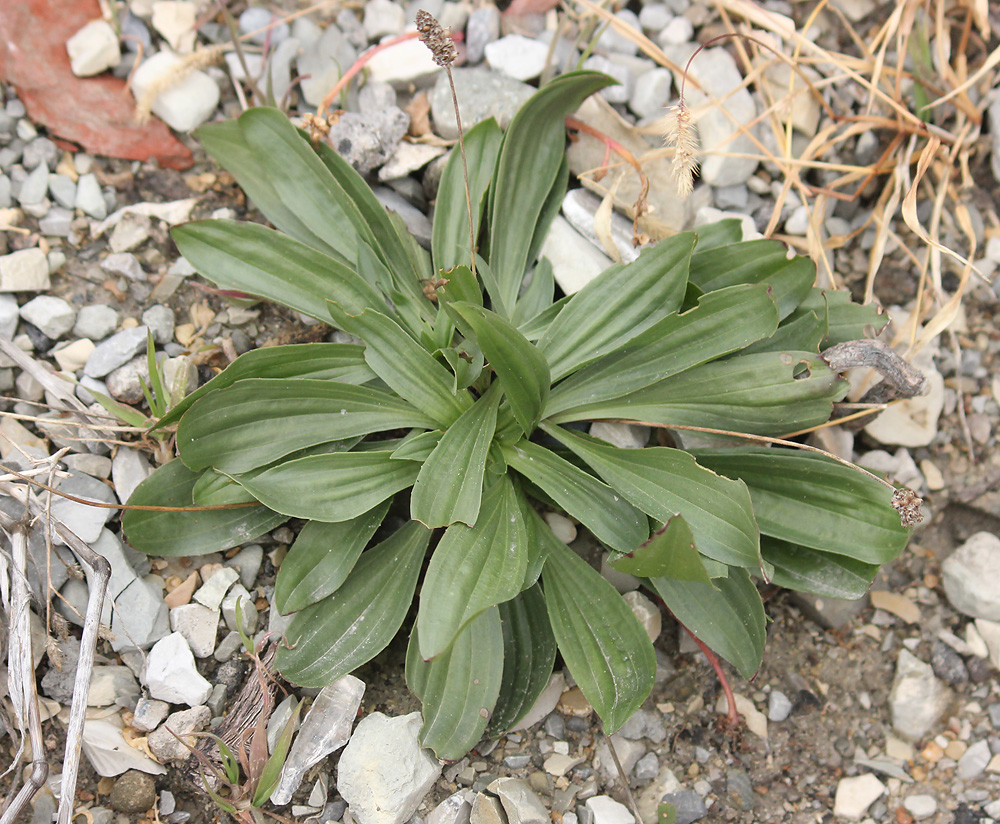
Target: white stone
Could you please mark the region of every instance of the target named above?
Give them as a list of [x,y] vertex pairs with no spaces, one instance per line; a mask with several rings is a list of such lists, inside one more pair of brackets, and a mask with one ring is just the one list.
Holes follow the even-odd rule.
[[637,115],[642,118],[662,115],[669,98],[673,80],[672,75],[669,70],[659,67],[641,75],[636,79],[634,88],[629,100],[629,108]]
[[193,595],[194,600],[212,609],[219,609],[228,590],[239,578],[238,573],[231,568],[223,567],[214,573]]
[[593,247],[587,239],[573,228],[566,219],[559,215],[554,219],[549,232],[542,246],[541,255],[548,258],[553,267],[553,275],[556,282],[565,294],[574,294],[613,263],[611,259]]
[[759,239],[764,236],[756,229],[756,225],[752,216],[737,212],[725,211],[709,206],[704,206],[697,211],[694,222],[694,227],[696,228],[730,218],[735,218],[741,220],[742,241]]
[[441,67],[437,66],[429,50],[418,40],[408,40],[377,53],[367,64],[368,75],[371,80],[388,83],[397,89],[403,89],[410,85],[425,86],[441,71]]
[[650,428],[646,426],[598,421],[592,424],[589,431],[590,435],[622,449],[639,449],[645,447],[649,440]]
[[555,536],[564,543],[569,544],[577,538],[577,529],[574,523],[562,514],[547,511],[542,516]]
[[938,420],[944,405],[944,379],[937,369],[929,352],[925,349],[915,357],[912,364],[924,374],[927,384],[926,394],[893,403],[865,428],[866,433],[882,443],[909,447],[928,446],[934,439],[938,430]]
[[112,470],[112,476],[116,494],[122,503],[126,503],[136,487],[152,473],[152,467],[144,454],[130,447],[119,446],[113,459]]
[[161,586],[137,577],[115,599],[111,627],[114,638],[112,648],[117,652],[139,648],[145,649],[169,633],[169,611],[163,600]]
[[[618,732],[610,737],[612,743],[618,756],[623,771],[627,777],[637,762],[646,753],[646,746],[643,742],[627,739]],[[602,738],[597,744],[594,751],[594,766],[610,785],[619,780],[619,773],[606,738]]]
[[211,694],[212,686],[197,670],[193,654],[187,642],[179,632],[174,632],[154,644],[148,655],[144,680],[152,697],[172,703],[182,703],[193,707],[203,704]]
[[662,617],[659,609],[649,598],[635,590],[624,594],[623,598],[641,624],[651,641],[655,641],[659,637],[662,627]]
[[201,705],[188,710],[172,713],[160,727],[148,736],[148,744],[151,752],[161,761],[182,761],[187,759],[197,742],[197,738],[189,733],[201,731],[207,726],[211,718],[211,712],[207,706]]
[[338,792],[348,802],[352,815],[359,824],[402,824],[412,816],[441,773],[441,765],[429,750],[422,749],[419,742],[422,720],[419,711],[393,719],[377,711],[359,722],[339,761],[337,784]]
[[592,812],[594,824],[634,824],[635,818],[626,806],[606,795],[599,795],[587,799],[584,806]]
[[544,69],[548,55],[548,46],[536,40],[517,34],[510,34],[486,45],[485,50],[485,59],[492,69],[515,79],[525,81],[537,78]]
[[88,339],[85,338],[61,344],[52,351],[52,356],[56,361],[61,371],[68,373],[74,373],[85,365],[87,359],[95,347],[94,343]]
[[426,817],[426,824],[468,824],[472,806],[467,798],[465,791],[460,791],[449,796],[437,805]]
[[980,618],[975,620],[975,627],[986,646],[987,650],[987,656],[995,668],[1000,669],[1000,622],[986,620]]
[[37,247],[22,250],[0,257],[0,292],[39,291],[44,291],[50,288],[48,260],[44,252]]
[[151,24],[164,38],[173,51],[179,53],[187,53],[193,50],[195,39],[195,29],[198,10],[196,4],[187,0],[160,0],[152,4],[152,13]]
[[893,727],[898,734],[907,741],[916,742],[929,733],[947,708],[951,698],[951,691],[936,678],[930,665],[919,660],[904,648],[898,658],[896,675],[889,699]]
[[263,555],[263,548],[258,544],[248,544],[238,553],[230,559],[224,562],[224,565],[235,569],[240,577],[240,583],[248,590],[253,586],[261,566]]
[[142,732],[149,732],[156,728],[167,716],[169,712],[169,703],[145,697],[140,697],[137,702],[131,726]]
[[371,42],[386,36],[399,34],[403,29],[405,24],[405,11],[402,6],[389,0],[369,0],[364,5],[364,14],[363,23],[365,34]]
[[536,794],[532,791],[527,783],[519,779],[506,777],[498,779],[490,785],[490,789],[498,796],[507,816],[508,824],[550,824],[550,820],[548,813]]
[[942,584],[949,601],[955,609],[967,616],[995,621],[1000,620],[1000,538],[988,532],[979,532],[974,534],[942,563]]
[[93,668],[87,700],[87,706],[96,707],[110,706],[120,699],[124,700],[130,697],[134,698],[138,696],[139,688],[132,672],[126,666],[118,665],[97,665]]
[[514,731],[526,729],[539,722],[555,710],[560,698],[566,687],[565,677],[562,672],[554,672],[550,677],[549,682],[540,694],[532,708],[511,730]]
[[[248,591],[241,583],[237,582],[231,588],[224,598],[221,604],[222,615],[228,628],[232,631],[237,631],[241,628],[244,634],[251,636],[256,632],[258,621],[258,613],[252,597]],[[238,627],[236,608],[239,603],[242,626]]]
[[75,202],[75,208],[81,209],[85,214],[97,220],[103,220],[107,215],[107,205],[99,182],[94,173],[88,173],[80,176],[78,180]]
[[87,77],[99,74],[110,68],[117,66],[121,59],[118,37],[109,23],[103,20],[92,20],[75,33],[66,43],[72,72],[78,77]]
[[344,745],[350,737],[353,724],[365,690],[365,683],[350,674],[322,689],[307,713],[285,761],[277,787],[271,797],[272,804],[281,805],[287,803],[299,785],[305,772],[322,759]]
[[790,714],[793,706],[791,700],[782,692],[778,690],[772,690],[768,697],[768,718],[770,721],[779,722],[786,720]]
[[116,776],[133,769],[155,775],[166,774],[166,768],[129,745],[122,735],[123,724],[120,717],[116,714],[105,718],[90,718],[85,721],[82,736],[82,750],[98,775],[107,777]]
[[885,785],[872,774],[865,774],[860,776],[844,778],[839,781],[836,792],[834,806],[834,815],[851,821],[860,821],[867,810],[885,791]]
[[185,639],[195,657],[200,658],[208,658],[214,651],[220,615],[218,610],[214,610],[199,604],[190,603],[170,609],[170,626],[172,631],[180,633]]
[[[156,96],[150,110],[172,128],[181,132],[190,131],[205,122],[216,110],[220,97],[219,87],[209,75],[199,70],[189,72]],[[167,75],[175,72],[183,58],[168,52],[159,52],[146,61],[134,72],[131,83],[132,93],[139,100]]]
[[[638,51],[638,45],[634,36],[630,38],[620,32],[614,24],[609,24],[601,34],[598,43],[598,49],[626,55],[635,55]],[[628,9],[624,9],[615,13],[615,18],[629,28],[634,34],[638,34],[641,29],[640,21],[637,15]]]
[[960,779],[967,782],[976,778],[984,772],[991,759],[992,755],[988,741],[981,740],[972,744],[960,758],[958,762],[957,773]]
[[70,304],[61,298],[47,295],[41,295],[22,305],[20,312],[22,318],[37,327],[41,332],[52,340],[56,340],[60,338],[72,329],[76,318],[76,311]]
[[657,39],[660,46],[679,45],[688,43],[692,41],[694,33],[694,26],[688,18],[683,16],[676,16],[662,29]]

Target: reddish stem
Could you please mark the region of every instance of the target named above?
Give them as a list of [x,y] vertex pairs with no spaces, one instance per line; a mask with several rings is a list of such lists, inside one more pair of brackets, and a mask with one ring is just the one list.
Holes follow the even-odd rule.
[[394,37],[369,49],[360,56],[355,62],[343,75],[323,100],[317,112],[318,117],[325,117],[330,105],[351,81],[374,56],[385,49],[419,36],[419,32],[411,31]]
[[717,657],[706,645],[685,626],[680,624],[695,642],[713,667],[722,687],[727,700],[728,712],[726,716],[725,723],[729,729],[735,729],[740,724],[736,706],[735,699],[732,689]]

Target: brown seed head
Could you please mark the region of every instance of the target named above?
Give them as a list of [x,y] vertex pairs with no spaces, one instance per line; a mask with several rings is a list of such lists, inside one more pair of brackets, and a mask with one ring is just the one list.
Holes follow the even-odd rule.
[[908,488],[900,488],[893,493],[892,506],[899,513],[901,522],[904,527],[916,526],[923,518],[920,510],[923,500]]
[[431,52],[435,63],[443,68],[451,67],[457,59],[457,50],[451,36],[431,14],[423,10],[418,10],[416,17],[416,24],[417,30],[420,34],[420,39]]

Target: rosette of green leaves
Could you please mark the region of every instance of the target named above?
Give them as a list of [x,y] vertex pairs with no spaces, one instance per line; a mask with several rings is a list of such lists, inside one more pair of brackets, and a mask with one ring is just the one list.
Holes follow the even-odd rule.
[[361,178],[327,145],[314,146],[275,109],[252,109],[235,121],[202,127],[197,135],[275,227],[211,219],[177,227],[173,237],[188,262],[216,285],[269,299],[339,327],[363,343],[284,346],[248,352],[160,421],[177,424],[180,459],[159,469],[135,491],[132,503],[169,505],[244,504],[243,508],[185,513],[130,511],[123,522],[132,545],[160,556],[204,553],[248,542],[291,517],[306,521],[278,572],[273,608],[294,615],[276,665],[290,681],[318,688],[350,672],[386,648],[418,598],[406,661],[407,681],[424,705],[423,742],[444,758],[459,758],[485,733],[505,731],[527,712],[551,676],[557,651],[611,733],[649,696],[656,666],[651,642],[623,599],[586,561],[557,539],[537,509],[559,509],[584,526],[614,557],[613,565],[639,576],[686,626],[748,677],[761,663],[765,617],[754,579],[841,598],[863,593],[880,564],[898,555],[908,536],[889,504],[890,491],[858,473],[817,456],[730,440],[704,448],[620,449],[584,434],[584,422],[607,419],[780,435],[825,422],[847,387],[817,352],[881,322],[874,311],[813,287],[814,267],[772,240],[742,242],[735,220],[661,240],[628,265],[613,265],[577,293],[557,300],[550,267],[538,252],[567,186],[564,117],[610,80],[584,71],[558,78],[535,93],[503,134],[491,119],[472,127],[465,137],[479,257],[476,274],[470,269],[464,182],[457,153],[445,168],[437,201],[430,255],[416,243],[396,215],[384,209]]

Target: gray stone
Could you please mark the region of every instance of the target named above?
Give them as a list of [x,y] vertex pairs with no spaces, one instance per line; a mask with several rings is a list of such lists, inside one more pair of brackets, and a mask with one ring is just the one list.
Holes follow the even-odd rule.
[[129,280],[142,282],[147,280],[146,275],[136,256],[126,252],[118,252],[110,255],[101,262],[101,268],[111,274],[124,277]]
[[628,101],[629,108],[640,118],[657,117],[665,113],[665,108],[670,98],[670,93],[673,82],[672,75],[669,70],[659,67],[642,74],[636,78],[633,89]]
[[789,594],[794,604],[799,607],[810,620],[827,629],[840,629],[867,608],[869,601],[868,594],[857,600],[848,600],[824,597],[806,593],[793,592]]
[[[350,674],[322,689],[307,713],[289,752],[279,780],[271,799],[272,803],[279,805],[288,803],[306,771],[323,758],[343,746],[351,737],[351,730],[366,687],[363,682]],[[362,740],[349,759],[347,752],[342,755],[339,770],[338,791],[352,806],[354,814],[360,816],[362,808],[367,811],[379,792],[377,787],[371,787],[371,798],[366,795],[364,784],[367,776],[376,782],[391,777],[392,763],[382,765],[378,755],[378,736],[393,722],[391,733],[399,733],[400,719],[390,719],[376,712],[374,739]],[[390,734],[386,741],[409,760],[408,766],[414,771],[407,777],[412,781],[426,782],[430,774],[428,789],[440,772],[440,766],[431,776],[426,751],[420,750],[416,740],[403,745]],[[344,789],[344,780],[349,786],[353,777],[360,783],[354,787],[354,801]],[[422,799],[420,795],[403,821],[414,811]],[[373,717],[369,716],[359,724],[358,730]],[[429,759],[436,766],[437,760]],[[417,730],[420,722],[417,714]]]
[[155,643],[149,652],[145,672],[145,682],[152,697],[173,703],[183,703],[193,707],[204,703],[211,693],[212,685],[203,678],[196,668],[194,657],[187,642],[179,632],[173,632]]
[[937,809],[937,802],[933,796],[925,794],[917,794],[906,797],[903,802],[903,806],[912,816],[915,820],[919,821],[933,816]]
[[739,769],[727,769],[726,794],[727,799],[732,806],[747,811],[754,808],[756,801],[750,777],[746,771]]
[[470,824],[470,817],[472,806],[466,796],[466,790],[450,795],[435,807],[426,817],[426,824]]
[[[251,636],[256,632],[258,624],[258,613],[251,595],[241,583],[237,582],[230,589],[224,598],[221,605],[221,611],[227,627],[234,632],[242,628],[244,634]],[[242,627],[238,626],[236,611],[237,602],[240,606],[240,613],[242,620]]]
[[[154,114],[176,131],[187,132],[204,122],[216,111],[220,97],[219,85],[207,74],[199,70],[186,72],[182,77],[156,96],[151,108]],[[154,55],[140,65],[132,75],[131,88],[136,99],[141,99],[144,94],[161,82],[164,77],[174,74],[183,60],[181,56],[164,51]]]
[[402,219],[411,235],[425,248],[430,248],[432,226],[428,217],[395,192],[385,187],[373,187],[372,191],[386,209],[396,212]]
[[51,666],[41,679],[41,687],[42,693],[53,700],[66,704],[72,702],[74,691],[74,681],[79,658],[80,642],[73,635],[56,642],[62,657],[62,670]]
[[993,174],[994,180],[1000,180],[1000,94],[994,94],[993,102],[989,106],[987,110],[987,114],[990,126],[991,150],[991,169]]
[[117,65],[121,58],[118,37],[114,30],[106,20],[91,20],[66,41],[66,49],[70,58],[71,70],[77,77],[87,77],[97,75]]
[[0,257],[0,292],[39,291],[44,291],[50,288],[48,261],[44,252],[37,247],[22,250]]
[[115,599],[140,576],[148,573],[151,566],[149,558],[126,545],[111,531],[105,528],[101,530],[99,537],[92,544],[92,548],[107,560],[111,567],[111,576],[108,583],[107,596],[109,603]]
[[303,44],[305,51],[297,60],[298,74],[303,77],[300,88],[307,103],[312,106],[319,106],[323,99],[340,77],[356,61],[357,53],[355,49],[336,25],[329,25],[311,46],[306,45],[308,35],[302,35],[297,27],[294,34]]
[[786,720],[792,712],[793,705],[790,699],[782,692],[778,690],[772,690],[768,698],[768,718],[770,721],[779,722]]
[[49,175],[48,168],[42,163],[32,171],[23,182],[17,194],[17,200],[23,206],[27,206],[41,203],[45,200],[48,189]]
[[[105,524],[115,513],[115,509],[105,508],[98,508],[60,497],[54,499],[51,505],[52,514],[86,543],[92,543],[98,539],[101,534]],[[109,504],[117,503],[111,490],[103,482],[80,473],[73,472],[68,478],[61,479],[58,487],[60,491],[91,501]]]
[[[627,37],[623,34],[613,25],[608,25],[602,33],[598,42],[598,49],[625,55],[635,55],[638,51],[638,45],[635,40]],[[642,30],[638,16],[627,8],[615,13],[616,18],[638,34]]]
[[[623,771],[627,777],[637,762],[645,753],[646,748],[643,743],[625,738],[619,732],[611,736],[611,738]],[[618,770],[610,750],[607,739],[601,739],[595,748],[594,765],[609,784],[618,780],[619,776]]]
[[549,815],[542,803],[526,782],[515,778],[501,778],[489,785],[489,790],[495,793],[499,799],[507,816],[508,824],[549,824]]
[[661,3],[652,2],[644,4],[638,15],[639,24],[644,31],[655,36],[659,32],[673,19],[674,14],[670,8],[666,5]]
[[19,320],[19,308],[16,298],[8,294],[0,294],[0,334],[12,339],[16,334],[17,327]]
[[73,328],[76,317],[76,311],[71,305],[61,298],[45,295],[41,295],[22,305],[20,312],[22,318],[35,326],[44,334],[52,340],[57,340]]
[[147,339],[147,327],[141,326],[126,329],[99,343],[89,357],[83,371],[86,376],[94,378],[103,378],[114,370],[124,365],[139,353],[145,350]]
[[242,640],[237,632],[229,632],[226,636],[217,646],[213,653],[213,657],[220,662],[224,662],[230,660],[242,646]]
[[154,342],[161,345],[165,345],[173,340],[175,323],[175,312],[167,306],[158,304],[144,311],[142,315],[142,323],[146,325],[152,333]]
[[935,640],[932,645],[930,662],[934,672],[941,680],[952,685],[959,685],[965,683],[969,680],[969,672],[962,658],[951,646],[940,640]]
[[380,166],[390,157],[409,127],[410,116],[400,109],[393,107],[366,115],[346,111],[331,128],[328,140],[331,146],[360,173],[366,174]]
[[538,77],[544,68],[548,57],[548,47],[543,43],[519,34],[510,34],[485,45],[484,56],[491,69],[494,71],[520,81],[527,81]]
[[992,754],[989,744],[986,740],[981,740],[972,744],[961,757],[958,762],[957,771],[958,777],[964,781],[971,781],[983,773],[992,758]]
[[114,810],[124,813],[141,813],[153,808],[156,802],[156,793],[154,780],[148,774],[135,770],[129,770],[116,780],[109,796],[109,803]]
[[242,34],[251,34],[250,41],[260,45],[269,42],[273,47],[287,39],[290,34],[290,28],[287,22],[281,21],[267,30],[259,31],[279,19],[268,8],[257,6],[246,9],[239,17],[239,28]]
[[97,665],[93,667],[88,695],[88,706],[99,707],[109,706],[119,701],[130,697],[134,700],[139,695],[139,687],[132,672],[126,666],[118,665]]
[[109,395],[115,399],[127,404],[140,404],[144,398],[141,381],[145,381],[149,386],[149,372],[148,361],[145,355],[139,355],[124,365],[114,370],[106,376],[105,381]]
[[119,313],[113,308],[105,304],[88,304],[79,310],[73,330],[73,335],[79,338],[85,338],[95,341],[101,341],[113,332],[119,323]]
[[230,588],[239,578],[238,572],[230,568],[224,567],[214,573],[192,596],[195,601],[211,609],[220,609],[224,598]]
[[181,761],[186,759],[197,742],[197,737],[188,734],[205,729],[211,719],[211,712],[207,706],[199,705],[187,710],[172,713],[161,727],[151,733],[147,739],[150,750],[160,761]]
[[649,440],[650,428],[646,426],[598,421],[592,424],[589,431],[590,435],[622,449],[637,449],[645,447]]
[[973,535],[942,563],[942,583],[949,601],[960,612],[971,617],[1000,621],[1000,587],[996,586],[1000,578],[1000,538],[988,532],[980,532]]
[[358,93],[358,112],[364,115],[370,115],[388,108],[396,107],[397,101],[397,92],[390,84],[381,82],[367,82]]
[[133,715],[132,726],[140,731],[149,732],[156,728],[166,717],[169,711],[169,703],[146,697],[139,697]]
[[368,40],[375,41],[389,35],[395,35],[401,33],[405,25],[405,12],[401,5],[396,4],[390,0],[369,0],[364,5],[363,27]]
[[490,4],[475,8],[470,14],[466,30],[466,55],[468,64],[478,64],[484,59],[486,46],[499,38],[501,28],[500,23],[501,17],[499,9],[494,5]]
[[441,772],[440,764],[430,751],[420,748],[419,737],[422,722],[420,712],[394,718],[375,712],[359,722],[339,761],[337,786],[339,794],[348,802],[352,814],[360,824],[403,824],[413,815]]
[[[686,88],[688,107],[693,110],[712,100],[724,102],[707,107],[698,119],[697,128],[703,154],[701,164],[701,180],[714,186],[730,186],[745,182],[754,172],[758,162],[752,157],[733,157],[729,154],[757,154],[756,146],[748,137],[739,133],[739,125],[751,123],[756,116],[756,106],[748,90],[741,87],[743,79],[733,57],[722,46],[703,51],[690,63],[689,76],[695,80],[703,91],[696,90],[689,81]],[[685,45],[665,49],[669,57],[684,66],[696,46]]]
[[282,733],[291,719],[299,700],[293,695],[289,695],[277,705],[267,723],[267,738],[269,751],[273,752]]
[[470,813],[470,824],[507,824],[505,815],[501,804],[499,800],[484,793],[479,793],[473,801]]
[[931,666],[921,661],[905,649],[900,651],[896,674],[889,700],[893,727],[898,735],[908,741],[916,742],[932,731],[935,725],[947,709],[951,699],[951,691],[935,677]]
[[611,57],[603,55],[593,55],[584,62],[583,69],[597,71],[608,75],[618,82],[602,89],[597,93],[609,102],[619,104],[627,102],[634,92],[635,84],[635,74],[630,66]]
[[[39,228],[43,235],[53,237],[69,237],[72,227],[73,213],[67,208],[53,207],[44,217],[39,220]],[[61,266],[54,266],[52,256],[57,250],[49,252],[49,261],[50,271],[56,272]]]
[[163,600],[161,587],[140,578],[135,578],[115,599],[111,625],[113,635],[112,648],[117,652],[147,648],[164,638],[169,632],[169,622],[168,609]]
[[186,604],[170,609],[170,626],[172,631],[180,633],[185,639],[195,657],[204,658],[211,656],[214,650],[220,615],[218,610],[214,610],[199,604]]
[[115,454],[112,465],[112,476],[116,493],[121,503],[126,503],[136,487],[152,473],[152,468],[146,456],[137,450],[129,447],[119,446]]
[[107,206],[99,183],[94,173],[88,173],[80,176],[77,182],[75,208],[81,209],[85,214],[97,220],[103,220],[108,214]]
[[75,204],[76,192],[76,183],[69,176],[62,174],[50,174],[48,180],[48,190],[57,203],[65,209],[73,209]]
[[248,544],[234,556],[223,564],[234,569],[239,573],[239,582],[248,590],[253,587],[261,566],[263,558],[263,548],[258,544]]
[[619,729],[618,734],[625,738],[632,740],[645,738],[654,743],[661,743],[666,737],[667,732],[662,716],[657,712],[639,708]]
[[127,10],[120,13],[119,23],[122,42],[129,53],[147,53],[151,50],[152,42],[148,29],[141,19]]
[[641,782],[645,782],[653,780],[659,773],[659,760],[654,752],[650,752],[641,757],[634,767],[632,775],[634,779]]
[[662,30],[656,38],[659,45],[662,47],[685,44],[693,41],[694,30],[694,26],[688,18],[683,16],[678,16],[671,20]]
[[0,208],[10,208],[13,202],[11,178],[6,175],[0,175]]
[[[515,79],[494,73],[485,68],[453,69],[453,75],[463,121],[463,126],[467,129],[489,117],[494,117],[502,128],[506,126],[525,102],[536,91],[532,87]],[[446,139],[455,139],[458,135],[457,124],[449,83],[443,73],[436,83],[430,95],[431,110],[436,132]]]

